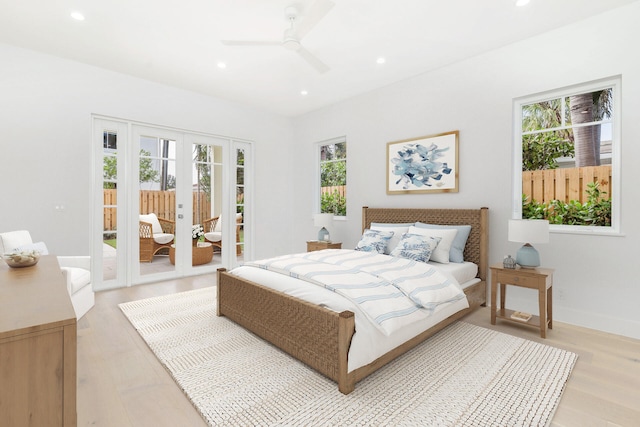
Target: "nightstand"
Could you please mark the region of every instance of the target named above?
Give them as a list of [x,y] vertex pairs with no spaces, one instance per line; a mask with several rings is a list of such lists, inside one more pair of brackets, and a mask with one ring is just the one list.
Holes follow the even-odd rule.
[[[543,268],[526,268],[506,269],[501,264],[497,264],[490,267],[491,273],[491,324],[496,325],[496,318],[498,318],[516,323],[534,327],[540,329],[541,338],[546,338],[546,329],[552,329],[552,299],[553,269]],[[533,316],[527,321],[513,319],[511,315],[515,312],[505,308],[506,294],[506,285],[516,286],[538,290],[539,310],[539,316]],[[497,295],[497,287],[500,283],[500,304],[499,309],[496,303]]]
[[307,252],[309,252],[327,249],[341,249],[342,242],[313,241],[307,241]]

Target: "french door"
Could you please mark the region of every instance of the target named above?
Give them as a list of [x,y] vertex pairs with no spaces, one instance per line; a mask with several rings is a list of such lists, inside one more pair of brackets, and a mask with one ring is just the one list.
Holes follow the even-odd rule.
[[95,150],[95,185],[94,236],[92,248],[92,269],[94,288],[99,290],[210,272],[221,266],[231,268],[250,250],[248,220],[249,216],[247,166],[251,164],[251,144],[244,141],[94,116],[94,147],[101,147]]

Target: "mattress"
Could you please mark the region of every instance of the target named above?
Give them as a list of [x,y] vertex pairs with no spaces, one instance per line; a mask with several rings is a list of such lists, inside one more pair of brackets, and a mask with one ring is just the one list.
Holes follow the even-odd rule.
[[478,271],[478,266],[472,262],[452,263],[445,264],[433,262],[428,262],[428,264],[433,266],[443,273],[446,273],[453,277],[460,285],[463,290],[467,287],[480,281],[477,277]]
[[[275,272],[259,268],[247,266],[241,266],[229,271],[232,274],[314,304],[339,312],[347,310],[354,312],[355,316],[355,331],[349,351],[348,366],[349,372],[368,364],[417,335],[442,321],[453,314],[468,307],[468,302],[466,298],[451,303],[439,305],[429,317],[421,321],[413,323],[389,336],[385,335],[367,319],[365,315],[356,304],[338,294],[311,283]],[[473,267],[465,264],[472,264],[477,272],[477,266],[471,263],[463,263],[454,265],[434,263],[434,266],[453,278],[454,282],[461,283],[456,277],[467,279]],[[465,280],[462,287],[477,283],[478,279]]]

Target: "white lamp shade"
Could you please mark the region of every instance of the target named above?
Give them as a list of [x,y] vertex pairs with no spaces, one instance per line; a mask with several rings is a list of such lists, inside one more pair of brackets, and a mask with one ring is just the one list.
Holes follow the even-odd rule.
[[509,221],[508,226],[508,240],[513,242],[528,243],[549,243],[549,223],[547,220],[527,219],[514,219]]
[[329,227],[332,223],[334,215],[333,213],[321,213],[319,214],[315,214],[314,217],[314,226],[319,227]]

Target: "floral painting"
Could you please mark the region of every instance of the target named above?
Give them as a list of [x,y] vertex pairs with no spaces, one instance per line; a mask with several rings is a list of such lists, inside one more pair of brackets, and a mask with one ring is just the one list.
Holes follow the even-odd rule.
[[444,133],[413,139],[387,143],[387,194],[425,193],[432,192],[458,192],[458,131]]

